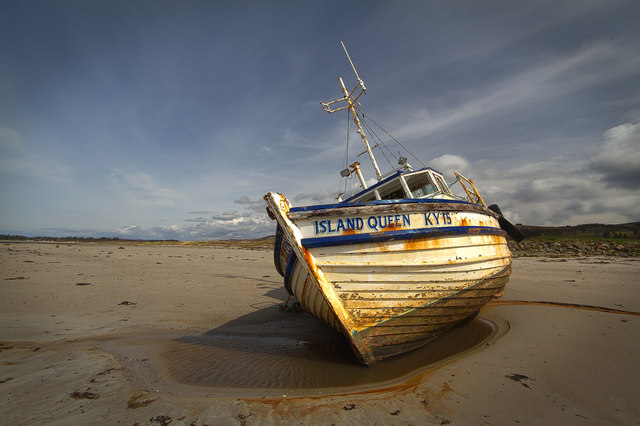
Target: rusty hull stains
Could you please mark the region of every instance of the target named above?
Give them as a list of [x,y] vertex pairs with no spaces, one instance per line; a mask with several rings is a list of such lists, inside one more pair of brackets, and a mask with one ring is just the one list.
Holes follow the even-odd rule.
[[[310,218],[397,212],[452,211],[452,203],[435,203],[426,205],[392,204],[338,208],[311,212],[289,211],[287,202],[283,195],[270,193],[265,198],[284,234],[283,240],[289,243],[299,259],[290,278],[292,290],[304,309],[340,332],[348,339],[355,354],[362,363],[369,365],[385,358],[416,349],[427,344],[455,325],[476,314],[487,302],[502,295],[510,274],[511,255],[503,235],[483,235],[480,226],[498,226],[495,214],[481,206],[462,204],[464,212],[472,212],[473,219],[461,216],[455,226],[467,225],[469,234],[362,243],[344,246],[303,248],[300,241],[304,236],[298,223],[310,223]],[[403,228],[393,224],[375,234],[395,231]],[[344,231],[343,235],[357,233],[352,229]]]

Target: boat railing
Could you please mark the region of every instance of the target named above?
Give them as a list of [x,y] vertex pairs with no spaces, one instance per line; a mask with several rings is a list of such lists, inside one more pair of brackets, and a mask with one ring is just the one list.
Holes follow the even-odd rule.
[[[452,185],[459,182],[466,194],[470,202],[484,206],[486,208],[487,206],[482,198],[479,193],[472,179],[467,178],[462,175],[457,171],[455,171],[456,181]],[[469,188],[466,186],[469,185]]]

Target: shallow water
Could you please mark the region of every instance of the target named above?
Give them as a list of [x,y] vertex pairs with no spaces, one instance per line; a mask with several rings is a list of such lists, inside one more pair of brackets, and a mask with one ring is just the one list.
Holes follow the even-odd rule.
[[344,338],[332,332],[299,336],[270,334],[250,335],[212,332],[200,335],[172,336],[152,336],[119,342],[117,352],[129,352],[130,360],[147,361],[146,365],[139,365],[137,369],[147,378],[154,377],[153,382],[161,381],[190,386],[222,389],[285,390],[314,390],[330,388],[374,387],[403,378],[463,355],[468,352],[494,341],[505,333],[508,328],[506,322],[494,319],[476,318],[460,325],[425,347],[407,354],[388,359],[367,368],[357,362]]
[[475,319],[457,328],[426,347],[405,355],[383,361],[371,367],[366,367],[357,363],[345,339],[336,334],[334,339],[312,340],[300,340],[292,337],[211,335],[185,336],[168,343],[161,355],[167,373],[175,380],[182,383],[201,386],[243,388],[274,388],[297,389],[344,387],[366,385],[392,380],[470,349],[484,342],[496,331],[496,326],[487,320]]

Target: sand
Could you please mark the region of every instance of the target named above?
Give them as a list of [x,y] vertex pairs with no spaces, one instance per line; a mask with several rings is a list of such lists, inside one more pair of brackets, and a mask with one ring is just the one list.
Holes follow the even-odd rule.
[[[288,298],[273,264],[271,251],[178,246],[89,244],[4,243],[0,244],[0,324],[0,424],[196,424],[517,424],[640,424],[640,258],[515,258],[512,278],[502,299],[485,307],[475,325],[492,327],[492,336],[478,338],[475,348],[428,366],[420,365],[422,353],[386,365],[377,371],[357,366],[341,344],[341,339],[305,313],[282,312],[277,306]],[[316,374],[318,383],[347,381],[341,385],[291,389]],[[327,352],[332,358],[326,362],[317,355]],[[211,367],[223,361],[223,369]]]

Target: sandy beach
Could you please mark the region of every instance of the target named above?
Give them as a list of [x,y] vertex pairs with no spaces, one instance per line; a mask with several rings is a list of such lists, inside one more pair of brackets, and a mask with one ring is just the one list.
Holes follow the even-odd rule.
[[0,424],[123,424],[127,425],[352,424],[402,425],[407,424],[640,424],[640,257],[600,257],[554,258],[522,257],[513,260],[513,274],[505,296],[484,308],[479,317],[455,330],[431,347],[368,368],[358,365],[341,337],[307,314],[278,309],[288,296],[274,267],[272,251],[173,245],[67,243],[0,243],[0,324]]

